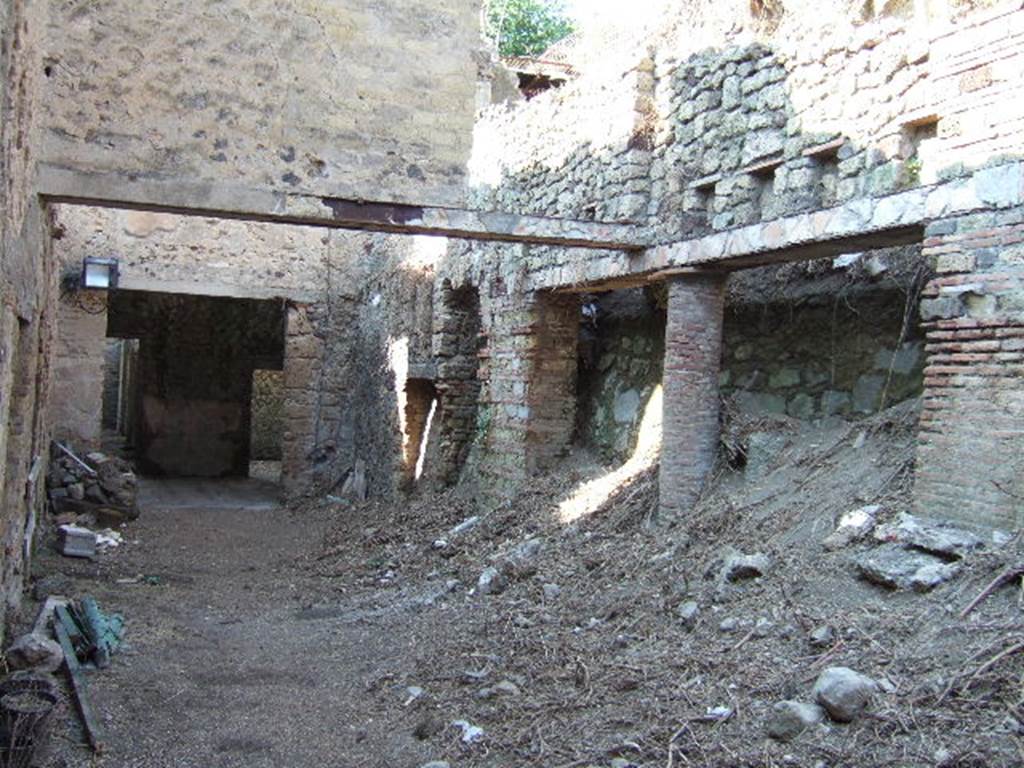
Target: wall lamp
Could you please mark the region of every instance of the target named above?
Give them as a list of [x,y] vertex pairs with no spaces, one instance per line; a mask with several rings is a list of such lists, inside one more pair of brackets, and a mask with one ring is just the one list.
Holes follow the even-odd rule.
[[81,280],[81,287],[88,289],[97,289],[104,290],[117,288],[119,275],[118,262],[116,258],[86,257],[83,261]]

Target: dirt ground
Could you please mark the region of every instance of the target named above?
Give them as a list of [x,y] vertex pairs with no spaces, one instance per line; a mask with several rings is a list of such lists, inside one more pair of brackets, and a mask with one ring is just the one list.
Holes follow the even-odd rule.
[[[129,543],[91,564],[45,555],[36,565],[39,574],[64,573],[76,595],[93,594],[104,608],[126,615],[128,646],[89,681],[106,731],[108,754],[94,763],[70,716],[49,766],[352,766],[413,768],[444,759],[454,768],[681,766],[1024,766],[1021,711],[1024,698],[1024,625],[1017,584],[997,591],[963,619],[958,614],[998,573],[1023,560],[1017,539],[970,555],[959,577],[927,594],[888,591],[857,579],[851,561],[869,542],[828,553],[820,544],[842,514],[865,503],[881,503],[884,519],[906,510],[913,459],[914,411],[900,406],[865,422],[812,429],[786,421],[727,430],[726,447],[734,452],[754,429],[779,435],[775,452],[744,468],[722,466],[710,491],[687,520],[652,521],[657,471],[642,471],[570,521],[560,501],[606,470],[580,454],[523,493],[491,508],[466,491],[426,495],[396,504],[315,503],[291,510],[150,509],[127,531]],[[811,687],[822,668],[848,665],[883,685],[867,715],[848,725],[827,722],[784,744],[766,738],[763,727],[772,704],[783,699],[811,700]],[[726,584],[716,578],[727,547],[766,554],[771,564],[762,577]],[[487,567],[494,567],[498,588],[482,595],[477,581]],[[810,633],[828,625],[835,634],[822,648],[810,644]],[[676,610],[692,599],[701,609],[688,626]],[[484,731],[468,743],[458,720]],[[457,532],[452,529],[475,515],[477,523]],[[729,712],[723,720],[708,715],[716,706]]]

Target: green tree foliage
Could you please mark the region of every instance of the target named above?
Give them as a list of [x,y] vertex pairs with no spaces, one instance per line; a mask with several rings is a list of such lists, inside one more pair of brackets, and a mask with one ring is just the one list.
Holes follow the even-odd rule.
[[485,13],[485,32],[497,46],[500,54],[504,56],[534,56],[540,54],[551,45],[574,32],[573,22],[566,15],[561,0],[488,0]]

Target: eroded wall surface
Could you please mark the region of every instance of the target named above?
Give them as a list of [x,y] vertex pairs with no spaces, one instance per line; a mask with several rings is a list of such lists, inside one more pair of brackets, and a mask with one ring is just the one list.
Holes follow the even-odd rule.
[[476,82],[475,50],[479,49],[479,5],[469,0],[342,0],[327,3],[304,0],[284,4],[268,0],[144,3],[125,0],[85,3],[49,1],[40,161],[60,167],[159,180],[307,192],[327,196],[440,203],[459,201],[472,128]]
[[25,540],[31,519],[39,513],[44,498],[41,491],[49,439],[42,410],[49,386],[49,358],[56,284],[49,260],[46,214],[32,196],[37,84],[43,23],[38,4],[20,0],[0,1],[0,157],[0,361],[0,565],[0,598],[4,612],[3,632],[20,599],[31,550],[31,535]]

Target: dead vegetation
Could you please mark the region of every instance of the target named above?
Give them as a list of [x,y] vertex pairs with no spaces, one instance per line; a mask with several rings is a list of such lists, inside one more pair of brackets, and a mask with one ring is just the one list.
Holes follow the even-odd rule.
[[[567,525],[559,520],[558,501],[596,470],[579,456],[506,503],[488,510],[452,490],[403,502],[330,510],[337,520],[310,568],[320,582],[319,602],[337,601],[339,595],[402,613],[421,626],[413,675],[365,681],[371,702],[366,717],[413,734],[434,754],[459,766],[932,766],[1007,766],[1023,764],[1024,624],[1016,588],[1021,558],[1018,539],[971,556],[957,579],[926,594],[889,592],[857,579],[850,560],[867,542],[830,553],[820,546],[842,514],[865,503],[882,504],[885,519],[908,509],[916,411],[904,404],[864,421],[814,431],[798,423],[772,426],[781,437],[777,454],[740,473],[724,462],[708,492],[687,520],[653,521],[658,477],[653,467],[619,490],[593,513]],[[815,677],[830,666],[846,666],[872,676],[882,687],[866,716],[847,726],[833,723],[809,729],[789,744],[765,738],[764,725],[773,703],[788,699],[809,701]],[[771,564],[762,577],[731,582],[720,578],[721,564],[730,551],[764,553]],[[454,720],[483,728],[484,738],[465,744]],[[735,439],[770,424],[727,429]],[[475,516],[479,520],[454,534],[452,529]],[[486,584],[478,579],[490,567],[496,576]]]

